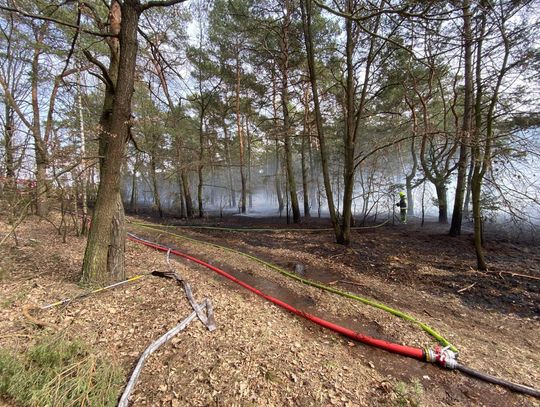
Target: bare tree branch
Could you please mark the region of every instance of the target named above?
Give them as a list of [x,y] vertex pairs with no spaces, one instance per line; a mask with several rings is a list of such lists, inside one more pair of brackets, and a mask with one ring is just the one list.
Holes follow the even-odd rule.
[[325,10],[332,14],[359,22],[365,21],[370,19],[376,17],[380,16],[384,14],[397,14],[404,17],[417,17],[426,18],[430,15],[427,14],[430,8],[432,2],[426,2],[424,9],[417,13],[409,12],[410,6],[405,6],[401,8],[397,9],[390,8],[384,9],[380,9],[374,12],[361,17],[356,14],[362,9],[360,9],[352,14],[343,12],[339,10],[334,9],[326,5],[319,0],[313,0],[320,8]]
[[83,52],[87,59],[99,68],[102,74],[102,76],[98,76],[98,78],[102,79],[108,87],[113,88],[114,88],[114,84],[112,80],[109,75],[108,69],[96,58],[87,50],[83,50]]
[[[75,49],[80,30],[78,29],[77,29],[74,34],[70,48],[63,71],[62,70],[61,76],[65,73],[69,66],[70,61]],[[77,26],[80,26],[81,16],[81,10],[79,7],[77,15]]]
[[407,140],[416,138],[417,136],[415,135],[410,135],[387,143],[374,149],[368,153],[360,159],[360,158],[362,154],[361,152],[354,160],[358,160],[354,166],[355,169],[364,161],[372,155],[379,151],[400,143]]
[[163,1],[149,1],[148,3],[141,5],[140,9],[143,11],[155,7],[166,7],[181,3],[187,1],[185,0],[165,0]]
[[102,33],[90,30],[83,28],[79,25],[60,20],[52,17],[43,16],[34,14],[15,8],[5,6],[0,4],[0,9],[3,10],[16,13],[28,18],[41,20],[48,21],[71,28],[76,29],[91,35],[102,37],[115,37],[118,35],[107,33]]

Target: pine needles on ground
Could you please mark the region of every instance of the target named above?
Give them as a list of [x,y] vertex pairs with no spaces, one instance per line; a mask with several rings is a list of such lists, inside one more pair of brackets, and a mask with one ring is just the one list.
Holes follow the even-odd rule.
[[22,405],[35,407],[46,406],[54,407],[83,406],[115,406],[124,380],[124,375],[120,368],[89,351],[89,347],[81,342],[60,339],[54,336],[48,336],[41,339],[23,355],[11,353],[5,350],[0,350],[0,397],[9,398]]

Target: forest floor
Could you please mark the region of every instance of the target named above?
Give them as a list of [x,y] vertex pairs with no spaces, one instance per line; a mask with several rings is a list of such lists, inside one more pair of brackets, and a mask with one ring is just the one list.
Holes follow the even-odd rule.
[[[283,231],[265,232],[229,231],[175,227],[173,221],[160,232],[135,225],[141,218],[130,217],[129,231],[142,237],[174,248],[213,264],[269,294],[306,311],[371,336],[417,347],[435,347],[435,341],[417,326],[378,309],[299,283],[245,257],[194,241],[185,240],[170,233],[219,244],[245,252],[316,281],[375,300],[405,312],[433,327],[460,350],[459,360],[472,368],[536,388],[540,382],[540,247],[498,240],[487,241],[486,252],[491,268],[485,274],[474,270],[475,260],[470,234],[451,239],[438,224],[387,225],[377,228],[354,230],[350,247],[334,244],[332,232]],[[153,354],[145,366],[131,398],[133,406],[539,406],[540,401],[441,368],[365,346],[328,331],[283,310],[205,268],[181,259],[167,264],[165,255],[133,242],[127,242],[126,265],[129,276],[169,270],[169,266],[191,284],[196,300],[211,299],[218,329],[210,333],[196,320],[169,343]],[[53,326],[65,336],[86,341],[94,351],[121,365],[127,378],[146,346],[193,312],[180,288],[169,280],[149,276],[129,284],[44,311],[34,311],[33,316]],[[44,330],[29,322],[22,312],[23,306],[39,306],[86,292],[78,283],[86,239],[68,235],[65,244],[51,223],[30,218],[17,230],[18,246],[11,237],[0,249],[0,348],[23,352]],[[206,225],[234,227],[284,228],[284,218],[231,217],[205,220]],[[313,218],[291,228],[328,227],[327,221]],[[5,236],[10,227],[0,220],[0,236]],[[13,406],[9,400],[2,400],[0,406]]]

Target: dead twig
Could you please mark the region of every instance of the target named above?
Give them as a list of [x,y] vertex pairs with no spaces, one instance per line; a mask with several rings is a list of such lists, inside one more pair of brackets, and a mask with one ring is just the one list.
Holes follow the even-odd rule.
[[363,286],[365,285],[351,281],[345,280],[339,280],[336,282],[345,283],[343,284],[348,284],[361,287],[365,287]]
[[427,314],[429,316],[433,318],[433,315],[426,310],[424,308],[423,312]]
[[526,274],[518,273],[507,271],[481,271],[475,270],[471,268],[471,271],[473,271],[479,274],[485,275],[488,274],[497,274],[502,278],[501,274],[507,274],[513,277],[518,277],[531,279],[540,281],[540,277],[538,276],[534,276]]
[[12,333],[10,334],[0,335],[0,339],[12,338],[16,337],[25,338],[31,338],[32,336],[32,335],[16,333]]
[[471,284],[470,285],[463,288],[457,291],[459,293],[461,293],[475,286],[476,282],[475,282]]
[[[498,274],[507,274],[513,277],[519,277],[537,280],[540,281],[540,277],[528,275],[526,274],[517,273],[508,271],[499,271]],[[502,276],[501,277],[502,279]]]

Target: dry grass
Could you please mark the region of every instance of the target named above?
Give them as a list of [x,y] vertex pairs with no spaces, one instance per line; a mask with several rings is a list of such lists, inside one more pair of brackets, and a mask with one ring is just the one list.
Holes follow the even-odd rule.
[[71,341],[54,335],[46,335],[39,338],[38,342],[32,346],[24,354],[0,350],[0,396],[10,399],[22,406],[50,407],[91,406],[115,406],[120,388],[124,380],[124,376],[120,368],[92,352],[88,346],[79,341]]

